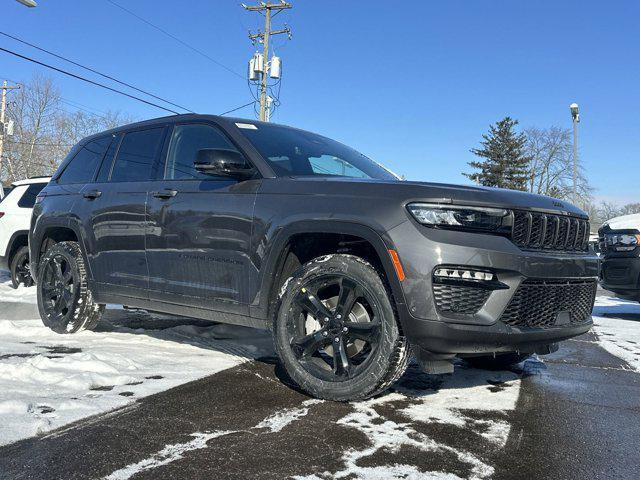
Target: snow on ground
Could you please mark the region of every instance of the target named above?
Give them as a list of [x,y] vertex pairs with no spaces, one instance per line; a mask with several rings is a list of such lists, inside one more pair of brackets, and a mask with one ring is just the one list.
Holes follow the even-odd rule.
[[598,337],[600,345],[610,353],[624,360],[636,371],[640,371],[640,303],[620,299],[613,297],[598,297],[594,309],[594,329]]
[[[16,303],[36,304],[36,289],[31,287],[27,288],[21,284],[18,289],[13,289],[11,286],[10,273],[4,270],[0,270],[0,316],[5,309],[2,307],[12,306]],[[12,304],[10,305],[4,305],[6,304]]]
[[[272,354],[270,337],[265,332],[237,327],[139,313],[110,310],[95,332],[83,332],[73,335],[58,335],[43,326],[37,315],[34,288],[10,289],[7,272],[0,272],[0,445],[42,433],[90,416],[132,404],[137,399],[232,367],[252,358]],[[370,440],[363,449],[349,449],[343,453],[344,469],[334,472],[323,472],[313,478],[458,478],[448,472],[421,472],[413,466],[400,464],[364,466],[362,459],[385,453],[409,449],[455,456],[473,478],[488,478],[495,472],[484,453],[504,448],[511,428],[509,420],[519,395],[521,376],[513,372],[490,372],[471,369],[459,361],[454,374],[441,376],[424,375],[414,366],[389,393],[372,400],[351,403],[353,411],[336,422],[341,426],[358,430]],[[595,330],[603,347],[640,371],[640,304],[608,297],[598,297],[594,311]],[[179,460],[187,451],[206,448],[220,437],[233,434],[277,433],[313,414],[323,402],[310,399],[296,408],[275,412],[246,432],[193,432],[193,439],[183,444],[168,445],[152,457],[113,473],[112,478],[123,478]],[[449,442],[430,429],[435,424],[458,430],[461,436],[473,436],[481,447],[471,452]],[[523,364],[523,369],[533,371],[541,365],[534,357]]]
[[[504,447],[510,428],[508,421],[509,413],[515,409],[520,386],[520,376],[512,372],[491,372],[467,368],[463,363],[459,363],[454,374],[440,377],[422,374],[413,366],[395,389],[382,396],[365,401],[350,403],[351,411],[335,422],[345,429],[356,429],[369,440],[363,447],[346,449],[342,455],[343,467],[337,471],[325,471],[303,477],[293,477],[301,480],[357,479],[368,480],[423,480],[427,479],[450,480],[465,478],[482,479],[490,477],[495,471],[488,461],[485,454]],[[125,480],[183,459],[189,452],[215,447],[215,443],[230,435],[268,435],[284,431],[296,422],[303,422],[309,416],[321,415],[323,400],[310,399],[302,402],[300,406],[276,411],[248,429],[236,430],[194,431],[186,442],[169,444],[147,457],[119,469],[104,478],[111,480]],[[404,449],[415,449],[427,455],[451,455],[457,459],[462,469],[469,472],[463,477],[449,472],[435,471],[423,471],[410,463],[402,463],[403,457],[400,453]],[[447,440],[424,432],[429,426],[437,423],[451,425],[460,432]],[[452,439],[476,436],[479,443],[474,453],[449,443]],[[398,462],[371,466],[370,458],[390,453],[398,454]]]
[[371,466],[361,466],[363,459],[386,451],[397,452],[401,449],[412,448],[428,453],[453,454],[469,471],[469,478],[480,479],[490,477],[495,471],[483,456],[462,449],[424,431],[434,424],[445,424],[458,428],[461,436],[477,437],[484,444],[483,453],[504,447],[511,427],[508,421],[509,413],[515,409],[521,383],[520,376],[512,372],[491,372],[468,368],[458,362],[454,374],[440,376],[426,375],[412,367],[391,393],[367,401],[354,403],[354,412],[339,420],[338,424],[359,430],[366,435],[370,442],[369,446],[361,450],[348,450],[343,456],[345,467],[342,471],[329,473],[315,478],[402,479],[452,479],[460,477],[447,472],[421,472],[413,466],[400,464]]
[[[9,443],[48,431],[89,416],[108,411],[133,403],[135,399],[156,393],[237,365],[252,358],[271,353],[271,341],[266,332],[228,325],[188,324],[188,320],[182,319],[178,322],[141,313],[120,311],[106,317],[95,332],[82,332],[72,335],[59,335],[46,328],[34,314],[28,319],[15,318],[15,306],[20,303],[34,313],[35,288],[12,290],[5,275],[0,280],[0,445]],[[108,322],[111,316],[122,321]]]

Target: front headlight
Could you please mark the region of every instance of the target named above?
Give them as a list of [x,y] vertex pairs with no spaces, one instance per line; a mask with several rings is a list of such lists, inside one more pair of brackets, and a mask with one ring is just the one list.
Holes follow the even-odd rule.
[[512,226],[512,216],[510,210],[496,208],[446,205],[419,203],[412,203],[407,206],[408,210],[419,223],[426,226],[443,228],[498,233],[508,233]]

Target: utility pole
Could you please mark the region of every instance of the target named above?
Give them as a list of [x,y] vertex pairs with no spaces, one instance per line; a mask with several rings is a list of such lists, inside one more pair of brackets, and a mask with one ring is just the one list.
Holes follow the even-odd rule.
[[573,201],[576,205],[578,201],[577,182],[578,162],[578,124],[580,121],[579,110],[577,102],[570,105],[571,116],[572,114],[573,130]]
[[[7,124],[5,123],[6,105],[6,98],[7,90],[15,89],[19,89],[21,87],[19,85],[15,86],[8,86],[6,79],[0,88],[2,89],[0,109],[0,176],[2,171],[4,141],[5,137],[7,128]],[[4,198],[4,191],[0,180],[0,199]]]
[[[260,12],[264,12],[265,20],[264,32],[259,32],[255,34],[249,33],[249,37],[253,44],[262,42],[263,48],[262,60],[250,64],[250,80],[252,73],[252,67],[258,66],[261,75],[260,84],[260,121],[269,121],[269,107],[272,100],[267,94],[268,80],[268,76],[271,65],[269,61],[269,40],[272,35],[287,34],[291,39],[291,31],[287,25],[282,29],[278,30],[271,30],[271,20],[277,13],[272,15],[272,11],[280,11],[286,9],[291,9],[292,5],[283,0],[279,3],[263,2],[255,6],[249,6],[242,3],[242,7],[249,11]],[[280,62],[278,58],[278,70],[276,78],[280,77]]]

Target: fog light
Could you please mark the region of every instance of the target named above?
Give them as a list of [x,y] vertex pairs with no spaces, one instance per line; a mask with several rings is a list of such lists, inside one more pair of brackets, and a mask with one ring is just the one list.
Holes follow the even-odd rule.
[[434,277],[444,278],[454,280],[465,280],[486,281],[490,282],[496,280],[495,274],[491,272],[472,270],[457,268],[437,268],[434,272]]

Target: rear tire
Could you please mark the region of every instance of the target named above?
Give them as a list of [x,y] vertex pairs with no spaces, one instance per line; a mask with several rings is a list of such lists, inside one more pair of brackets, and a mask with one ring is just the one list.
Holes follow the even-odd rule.
[[477,368],[487,370],[506,370],[515,365],[529,358],[531,354],[521,354],[514,352],[504,353],[493,355],[470,357],[465,358],[466,362],[474,368]]
[[87,273],[83,255],[77,242],[65,241],[53,245],[42,257],[38,266],[37,298],[39,313],[44,324],[57,333],[66,334],[74,333],[84,330],[92,330],[98,324],[105,307],[94,302],[87,283]]
[[12,285],[16,290],[20,284],[24,285],[27,287],[33,286],[33,280],[29,271],[29,249],[27,245],[19,248],[13,257],[10,265]]
[[410,348],[399,327],[390,293],[381,277],[371,265],[356,256],[337,254],[317,258],[303,265],[283,286],[274,322],[274,338],[275,348],[287,373],[302,390],[317,398],[338,401],[347,401],[367,398],[383,392],[405,372],[410,354]]

